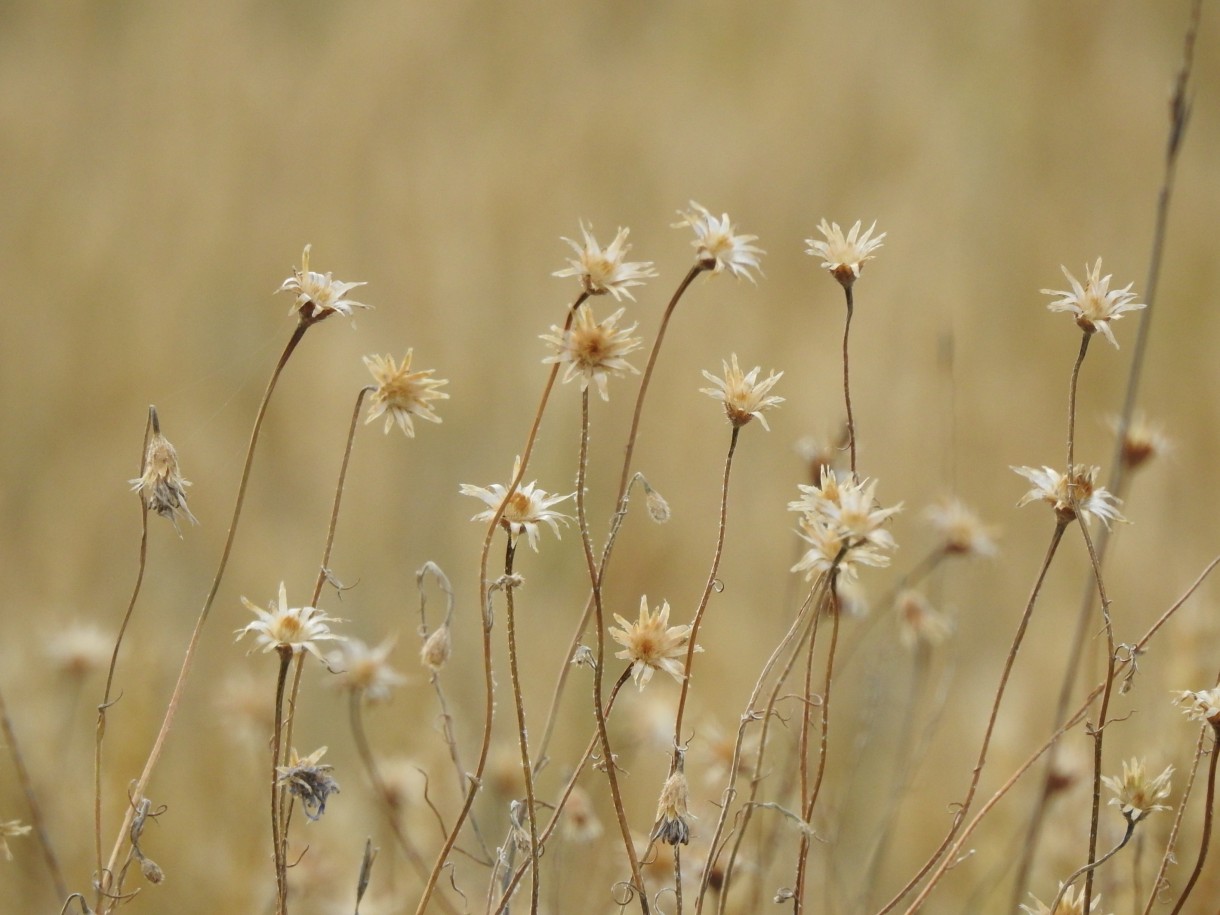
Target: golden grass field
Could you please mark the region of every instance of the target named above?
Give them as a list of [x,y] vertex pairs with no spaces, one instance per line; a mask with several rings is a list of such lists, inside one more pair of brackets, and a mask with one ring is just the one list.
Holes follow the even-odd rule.
[[[291,601],[304,602],[317,571],[353,401],[370,378],[360,356],[405,353],[449,382],[440,425],[417,423],[415,439],[363,425],[356,437],[330,569],[352,589],[319,602],[366,642],[399,635],[391,663],[411,681],[366,718],[376,754],[428,770],[434,802],[450,821],[460,799],[418,653],[416,571],[429,559],[447,571],[458,596],[454,655],[443,675],[463,754],[476,755],[483,711],[478,609],[481,504],[458,494],[459,483],[507,482],[546,381],[546,334],[579,292],[576,280],[555,278],[584,219],[604,243],[629,225],[633,257],[661,273],[624,306],[649,344],[669,296],[691,264],[690,230],[670,227],[691,199],[729,216],[766,251],[759,283],[701,276],[679,306],[655,372],[634,461],[674,510],[664,527],[629,514],[605,589],[607,610],[633,618],[642,593],[688,622],[710,566],[728,426],[700,376],[736,352],[744,367],[783,370],[781,407],[743,430],[733,471],[725,550],[691,682],[692,869],[705,852],[721,789],[695,770],[717,728],[732,732],[760,669],[802,601],[791,501],[806,476],[793,444],[842,423],[842,289],[803,251],[819,220],[876,222],[887,239],[855,288],[851,375],[862,475],[878,479],[881,504],[906,503],[889,528],[900,545],[890,569],[864,569],[861,583],[878,602],[935,543],[921,513],[935,498],[954,492],[1003,530],[999,557],[940,569],[930,592],[956,623],[918,692],[887,605],[844,623],[824,799],[815,818],[808,912],[872,913],[918,869],[940,840],[969,778],[1002,662],[1054,524],[1045,506],[1014,507],[1028,487],[1009,465],[1063,466],[1069,378],[1080,332],[1039,293],[1096,260],[1144,299],[1172,89],[1189,14],[1187,2],[673,3],[64,3],[0,5],[0,346],[0,558],[8,581],[0,611],[0,687],[67,883],[93,904],[93,738],[105,669],[69,670],[51,652],[62,633],[89,624],[113,637],[135,581],[141,510],[126,481],[138,476],[148,404],[179,451],[197,527],[150,518],[147,575],[119,661],[104,747],[103,844],[109,849],[159,723],[224,540],[247,439],[265,382],[294,325],[289,297],[272,295],[310,242],[314,268],[354,282],[374,310],[312,328],[289,363],[267,416],[232,557],[149,796],[165,809],[142,840],[167,880],[140,887],[127,912],[273,912],[267,742],[277,663],[231,636],[285,581]],[[1196,49],[1194,111],[1181,154],[1156,305],[1115,324],[1120,350],[1096,339],[1081,370],[1076,457],[1108,473],[1114,444],[1104,418],[1120,409],[1139,321],[1153,316],[1139,406],[1175,443],[1171,454],[1136,476],[1106,567],[1117,641],[1134,642],[1220,552],[1219,255],[1220,15],[1206,3]],[[415,912],[421,880],[398,853],[352,745],[345,701],[314,663],[306,667],[293,740],[304,754],[325,744],[341,790],[318,823],[292,822],[293,913],[349,913],[365,837],[382,848],[361,913]],[[1142,655],[1134,690],[1114,700],[1103,771],[1140,754],[1156,772],[1173,762],[1176,805],[1199,731],[1170,704],[1170,691],[1213,687],[1220,667],[1215,584],[1206,583]],[[1069,529],[1016,664],[982,782],[986,798],[1045,737],[1090,563]],[[589,586],[577,530],[518,555],[524,704],[538,730]],[[998,805],[924,911],[1009,913],[1012,865],[1037,789],[1032,777]],[[670,758],[655,721],[671,715],[678,684],[664,676],[624,692],[611,720],[632,827],[646,835]],[[616,913],[610,887],[628,874],[601,774],[583,779],[606,831],[593,847],[555,841],[546,849],[541,912]],[[1030,888],[1046,903],[1086,854],[1092,743],[1079,727],[1064,739],[1088,775],[1052,807]],[[491,848],[502,842],[520,773],[502,630],[496,629],[497,721],[486,788],[473,808]],[[599,544],[612,506],[636,376],[594,399],[588,504]],[[572,383],[555,389],[527,477],[553,493],[574,489],[581,398]],[[1132,886],[1155,870],[1172,815],[1158,813],[1098,875],[1099,915],[1137,910]],[[61,910],[37,840],[10,838],[13,862],[0,861],[0,913]],[[568,693],[539,792],[551,798],[592,732],[587,686]],[[793,831],[759,867],[761,888],[730,899],[729,912],[782,910],[770,898],[792,878]],[[897,772],[909,781],[875,888],[860,883]],[[1202,776],[1183,823],[1169,903],[1195,862],[1203,817]],[[0,753],[0,821],[31,819],[9,753]],[[405,821],[430,863],[444,835],[415,795]],[[455,874],[473,912],[484,911],[488,870],[458,855]],[[1184,912],[1216,912],[1220,869],[1213,858]],[[1122,838],[1122,817],[1102,806],[1101,849]],[[1102,672],[1100,618],[1088,650],[1088,683]]]

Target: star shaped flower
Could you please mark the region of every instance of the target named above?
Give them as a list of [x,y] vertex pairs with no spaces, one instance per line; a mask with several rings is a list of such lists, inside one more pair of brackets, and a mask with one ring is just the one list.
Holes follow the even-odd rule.
[[[473,516],[471,520],[490,521],[503,504],[504,508],[500,523],[515,536],[525,533],[532,548],[537,552],[539,525],[546,523],[559,538],[559,522],[567,523],[571,518],[551,509],[553,506],[572,497],[574,493],[563,495],[553,495],[536,488],[536,481],[519,485],[505,504],[509,486],[497,483],[485,488],[469,484],[461,484],[460,493],[482,499],[490,508]],[[521,466],[519,457],[515,463],[511,479],[515,479]]]
[[265,653],[284,647],[290,648],[294,655],[306,650],[325,664],[325,659],[316,645],[316,641],[329,640],[343,641],[345,637],[331,632],[328,624],[341,621],[314,607],[291,608],[287,605],[286,586],[281,582],[279,590],[278,606],[266,611],[256,606],[244,596],[240,599],[246,607],[257,615],[258,619],[237,630],[237,639],[241,639],[246,633],[253,633]]
[[625,356],[641,346],[641,339],[630,336],[637,324],[619,330],[617,326],[626,309],[619,309],[600,323],[596,322],[589,304],[585,303],[577,309],[572,326],[566,332],[562,327],[552,326],[552,333],[540,338],[555,347],[556,353],[543,359],[544,363],[568,364],[562,379],[565,383],[575,377],[581,376],[581,388],[586,391],[591,380],[595,382],[601,398],[608,401],[607,378],[612,375],[618,376],[628,372],[638,374],[638,370],[625,360]]
[[1062,474],[1047,465],[1041,469],[1030,467],[1011,467],[1015,472],[1027,478],[1034,486],[1018,503],[1018,507],[1037,501],[1044,501],[1052,505],[1061,521],[1072,521],[1078,514],[1086,520],[1094,518],[1101,520],[1108,528],[1111,521],[1122,522],[1126,520],[1118,510],[1119,499],[1103,487],[1097,486],[1095,482],[1101,468],[1075,464],[1070,474]]
[[[614,640],[625,647],[615,657],[633,662],[632,675],[641,691],[646,686],[656,670],[662,670],[680,682],[684,677],[684,661],[688,652],[691,625],[668,626],[670,609],[665,600],[656,611],[649,611],[647,596],[641,596],[638,621],[630,622],[618,614],[614,615],[621,628],[610,627],[608,631]],[[697,645],[694,651],[702,651]]]
[[759,257],[766,252],[751,244],[759,238],[754,235],[737,235],[727,213],[718,218],[698,203],[691,201],[689,211],[678,211],[681,221],[674,224],[674,228],[691,227],[696,236],[692,244],[696,249],[696,260],[703,269],[718,273],[727,270],[737,276],[756,282],[751,270],[757,270],[761,273]]
[[1118,320],[1126,312],[1145,308],[1147,304],[1135,302],[1136,295],[1131,292],[1133,283],[1119,290],[1109,290],[1112,275],[1100,276],[1102,262],[1099,257],[1091,270],[1086,264],[1086,281],[1082,285],[1064,266],[1060,266],[1071,287],[1070,291],[1042,289],[1043,294],[1061,297],[1047,306],[1050,310],[1058,312],[1072,312],[1076,317],[1076,323],[1087,335],[1100,331],[1117,349],[1118,345],[1109,322]]
[[825,237],[821,240],[811,238],[806,240],[808,254],[822,257],[822,265],[845,287],[850,287],[860,275],[864,263],[874,257],[871,252],[882,246],[887,233],[882,233],[875,238],[870,237],[876,226],[875,222],[860,236],[862,221],[856,221],[845,237],[838,223],[829,224],[822,218],[817,230]]
[[724,377],[720,379],[704,369],[702,373],[705,378],[715,384],[716,388],[701,388],[700,392],[722,401],[728,421],[735,427],[740,427],[757,417],[763,428],[770,430],[763,413],[783,402],[784,398],[767,394],[784,373],[772,371],[766,379],[759,382],[758,378],[761,368],[757,366],[748,373],[741,372],[735,352],[731,357],[731,363],[722,361]]
[[334,313],[350,316],[355,308],[371,308],[366,304],[348,299],[346,294],[353,289],[367,284],[363,282],[345,282],[334,280],[331,273],[319,274],[308,269],[311,246],[307,244],[304,249],[301,268],[293,268],[293,274],[283,281],[277,292],[287,291],[294,295],[295,303],[290,313],[296,312],[303,322],[315,323]]
[[385,414],[384,432],[388,433],[396,423],[408,437],[414,437],[413,416],[438,424],[442,422],[429,405],[430,400],[449,399],[449,394],[437,390],[448,383],[447,379],[432,379],[435,369],[409,372],[413,351],[409,349],[400,364],[396,364],[392,356],[364,356],[363,360],[377,383],[377,389],[373,392],[366,424]]
[[562,239],[576,252],[577,258],[569,260],[570,267],[556,271],[552,275],[560,278],[574,276],[580,278],[585,292],[591,295],[610,293],[619,301],[623,296],[635,300],[629,288],[643,285],[643,280],[658,276],[651,262],[625,262],[624,258],[631,247],[626,242],[630,229],[620,227],[614,239],[603,251],[592,234],[591,228],[582,222],[580,226],[583,237],[583,244],[566,237]]

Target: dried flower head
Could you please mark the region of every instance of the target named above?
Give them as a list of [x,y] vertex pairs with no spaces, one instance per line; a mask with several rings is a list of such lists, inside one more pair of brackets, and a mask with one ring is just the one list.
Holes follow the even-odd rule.
[[389,699],[392,688],[405,684],[408,680],[389,666],[388,657],[396,642],[395,637],[390,637],[377,646],[372,648],[359,639],[350,638],[340,644],[339,650],[327,654],[327,665],[337,676],[335,684],[338,688],[361,693],[373,703]]
[[451,633],[449,624],[445,623],[432,632],[424,642],[420,651],[420,658],[422,665],[434,673],[439,672],[448,661],[452,650],[452,644]]
[[659,797],[656,815],[656,824],[651,837],[672,846],[689,844],[690,835],[689,820],[696,818],[689,811],[689,786],[685,775],[681,755],[679,755],[679,763],[673,772],[664,783]]
[[1116,796],[1110,800],[1110,806],[1118,806],[1124,817],[1133,822],[1138,822],[1152,812],[1172,809],[1168,806],[1157,802],[1169,797],[1171,790],[1170,779],[1175,768],[1170,764],[1159,776],[1149,779],[1143,759],[1133,758],[1129,762],[1123,761],[1121,777],[1103,776],[1101,780]]
[[246,607],[257,615],[258,619],[237,630],[236,635],[239,640],[247,633],[255,634],[258,645],[262,645],[264,653],[281,648],[289,648],[295,654],[306,650],[325,664],[325,659],[315,643],[322,640],[334,640],[343,641],[345,637],[331,633],[328,623],[341,622],[315,607],[288,608],[285,584],[281,582],[279,590],[278,606],[273,606],[270,611],[264,611],[243,596],[241,600]]
[[[668,626],[670,609],[665,600],[655,612],[649,610],[647,596],[642,596],[638,620],[632,623],[615,613],[615,618],[622,628],[610,627],[608,631],[613,639],[624,646],[624,650],[617,653],[615,657],[633,662],[632,674],[640,690],[646,686],[655,670],[664,670],[680,683],[684,676],[684,661],[687,654],[691,625]],[[695,651],[702,651],[697,645]]]
[[804,463],[808,471],[808,479],[817,484],[821,479],[825,471],[833,471],[834,465],[838,462],[841,452],[849,446],[846,434],[846,425],[836,442],[816,438],[810,435],[802,437],[794,444],[794,451]]
[[1182,710],[1189,719],[1209,724],[1220,730],[1220,687],[1199,691],[1180,691],[1176,693],[1175,704],[1182,706]]
[[599,838],[603,832],[603,826],[594,809],[592,801],[587,791],[579,786],[575,786],[563,811],[562,827],[564,836],[570,841],[579,844],[586,844]]
[[[175,448],[156,428],[147,446],[142,476],[128,481],[133,491],[139,491],[146,508],[169,520],[180,535],[177,518],[180,514],[193,524],[198,522],[187,506],[186,488],[192,484],[181,475]],[[153,415],[154,429],[157,424],[154,410]]]
[[871,252],[882,246],[886,233],[882,233],[875,238],[871,238],[875,222],[860,236],[861,221],[856,221],[845,238],[839,225],[822,219],[817,229],[825,237],[821,240],[811,238],[806,240],[808,254],[821,257],[823,261],[822,265],[846,288],[852,286],[859,277],[864,263],[874,257]]
[[968,557],[991,557],[997,553],[996,528],[984,524],[974,512],[956,497],[947,497],[926,509],[925,516],[941,539],[945,554]]
[[24,825],[18,820],[0,821],[0,851],[8,861],[13,861],[13,856],[6,839],[23,836],[29,834],[33,828],[29,825]]
[[584,291],[591,295],[610,293],[619,301],[623,296],[635,300],[629,288],[643,285],[642,280],[657,277],[652,262],[625,262],[624,259],[631,246],[626,242],[630,229],[620,227],[613,242],[603,251],[592,234],[591,227],[582,222],[580,226],[584,244],[565,237],[563,239],[576,253],[578,258],[569,260],[570,267],[554,272],[553,276],[562,278],[574,276],[580,278]]
[[1159,427],[1151,423],[1142,414],[1136,414],[1124,430],[1121,417],[1111,417],[1108,423],[1113,433],[1122,435],[1120,459],[1124,467],[1130,470],[1138,469],[1152,459],[1164,456],[1172,450],[1172,444]]
[[784,373],[772,371],[766,379],[759,381],[758,376],[762,369],[758,365],[748,373],[743,374],[738,364],[737,355],[732,353],[730,362],[722,362],[724,377],[720,379],[704,369],[702,373],[705,378],[715,384],[716,388],[701,388],[700,391],[722,402],[728,420],[737,429],[756,417],[768,432],[769,428],[763,413],[783,402],[784,398],[767,394]]
[[334,770],[332,766],[318,763],[328,748],[324,746],[302,759],[292,747],[288,765],[276,767],[278,783],[286,786],[289,792],[300,799],[306,816],[312,821],[316,821],[323,815],[328,797],[332,793],[339,793],[339,786],[329,773]]
[[1088,335],[1100,331],[1117,349],[1118,345],[1109,323],[1118,320],[1126,312],[1145,308],[1147,304],[1134,302],[1136,295],[1130,291],[1133,283],[1119,290],[1108,290],[1112,275],[1100,276],[1102,262],[1099,257],[1091,270],[1086,264],[1086,280],[1083,285],[1062,265],[1061,269],[1072,287],[1070,291],[1043,289],[1042,294],[1061,297],[1048,306],[1050,311],[1074,313],[1077,325]]
[[641,477],[645,493],[646,508],[651,519],[658,524],[663,524],[669,521],[671,517],[671,509],[664,497],[649,484],[647,480]]
[[[1033,907],[1024,904],[1020,907],[1029,915],[1086,915],[1084,908],[1085,887],[1082,885],[1075,889],[1069,888],[1055,906],[1053,911],[1036,897],[1033,897]],[[1100,904],[1100,894],[1094,893],[1088,910],[1091,914]]]
[[761,274],[759,258],[765,252],[750,243],[759,237],[752,235],[737,235],[727,213],[718,218],[698,203],[691,201],[689,211],[678,211],[681,220],[674,224],[674,228],[691,227],[697,236],[692,243],[696,250],[696,261],[702,269],[717,273],[727,270],[737,276],[756,282],[750,270],[757,270]]
[[[555,511],[551,507],[572,497],[574,493],[563,495],[551,495],[542,490],[536,489],[536,481],[518,486],[505,504],[509,486],[497,483],[485,488],[469,484],[461,484],[460,493],[480,499],[488,505],[489,509],[472,517],[474,521],[491,521],[499,510],[504,505],[500,523],[514,536],[519,536],[523,531],[527,536],[530,546],[536,551],[540,524],[544,523],[550,526],[556,536],[560,537],[559,522],[567,523],[571,518]],[[516,479],[520,470],[520,457],[515,460],[511,479]]]
[[1106,489],[1095,484],[1101,468],[1075,464],[1070,475],[1062,474],[1046,465],[1041,469],[1030,467],[1011,467],[1015,472],[1026,478],[1035,485],[1017,504],[1021,506],[1037,501],[1044,501],[1052,505],[1059,519],[1068,523],[1079,515],[1085,520],[1096,518],[1108,527],[1111,521],[1122,522],[1126,520],[1117,509],[1121,501]]
[[435,370],[409,372],[413,351],[409,349],[400,364],[396,364],[392,356],[366,356],[362,358],[378,385],[372,395],[366,425],[385,414],[384,432],[388,433],[396,423],[408,437],[414,437],[413,416],[438,424],[442,422],[429,405],[428,401],[449,398],[449,394],[436,390],[449,382],[443,379],[432,379]]
[[601,398],[608,401],[607,378],[612,375],[620,376],[628,372],[639,373],[624,357],[641,346],[641,339],[629,336],[636,328],[636,323],[621,330],[616,326],[626,309],[620,309],[598,324],[594,319],[591,306],[586,302],[577,309],[570,330],[553,325],[551,334],[541,335],[541,339],[555,347],[556,353],[544,358],[543,363],[568,364],[562,379],[565,383],[580,375],[582,391],[587,389],[591,380],[595,382]]
[[842,573],[852,578],[856,577],[856,563],[884,568],[891,561],[886,552],[896,549],[896,541],[885,527],[890,517],[902,510],[902,503],[888,508],[880,508],[875,498],[876,480],[858,480],[850,473],[841,480],[827,467],[818,486],[799,484],[803,498],[789,503],[789,510],[801,513],[797,533],[812,546],[791,571],[805,571],[808,578],[827,572],[837,566]]
[[345,282],[334,280],[331,273],[321,274],[309,270],[309,261],[311,246],[307,244],[303,251],[301,268],[293,268],[293,274],[283,281],[277,292],[288,291],[294,295],[295,303],[289,313],[297,313],[301,321],[313,324],[335,313],[351,316],[354,308],[370,308],[371,306],[347,298],[347,293],[353,289],[367,284],[363,282]]
[[906,589],[899,593],[895,600],[895,610],[898,618],[900,643],[908,650],[930,648],[942,644],[952,632],[952,626],[947,618],[933,607],[924,594],[914,589]]
[[65,676],[78,679],[107,666],[113,655],[115,637],[92,623],[76,621],[60,627],[47,639],[46,653],[53,667]]

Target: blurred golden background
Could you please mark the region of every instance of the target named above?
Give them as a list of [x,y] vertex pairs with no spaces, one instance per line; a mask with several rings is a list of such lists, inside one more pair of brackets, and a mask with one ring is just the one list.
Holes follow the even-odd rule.
[[[368,378],[361,355],[414,351],[415,365],[450,380],[441,426],[418,422],[415,440],[363,427],[356,442],[331,568],[352,590],[319,602],[367,642],[399,633],[394,662],[413,682],[368,719],[379,754],[414,758],[433,773],[436,802],[451,816],[456,792],[435,726],[434,698],[417,663],[415,570],[431,559],[446,569],[458,592],[457,650],[446,675],[464,751],[473,758],[481,712],[476,610],[479,507],[457,485],[506,481],[545,381],[543,333],[561,322],[578,284],[555,278],[584,219],[604,244],[630,225],[633,259],[654,261],[660,273],[627,307],[647,340],[692,255],[689,230],[669,227],[691,199],[724,213],[767,251],[759,284],[702,277],[678,308],[645,411],[636,463],[674,508],[664,528],[629,517],[608,587],[612,610],[633,617],[641,593],[688,621],[709,565],[727,427],[700,374],[737,352],[744,367],[784,370],[771,430],[745,428],[734,471],[726,553],[693,684],[695,738],[735,724],[759,668],[795,610],[793,516],[785,510],[805,472],[792,446],[807,433],[826,439],[841,421],[842,291],[803,250],[819,220],[876,222],[888,237],[857,287],[851,370],[862,467],[886,506],[904,500],[894,567],[862,579],[878,598],[934,544],[920,513],[938,495],[956,493],[1005,530],[998,559],[948,570],[936,598],[956,613],[957,633],[937,663],[944,691],[929,755],[914,771],[878,896],[900,886],[936,845],[967,782],[999,666],[1053,524],[1044,507],[1013,508],[1027,488],[1009,465],[1062,465],[1068,380],[1080,334],[1039,295],[1102,255],[1105,271],[1143,296],[1175,74],[1189,7],[1185,2],[657,3],[26,2],[0,6],[0,340],[3,600],[0,683],[71,889],[87,892],[92,869],[92,730],[105,672],[71,673],[51,653],[57,635],[87,623],[113,635],[135,576],[140,510],[125,481],[137,476],[148,404],[179,451],[198,525],[182,533],[153,517],[145,588],[120,662],[106,745],[106,847],[157,726],[221,548],[254,409],[293,320],[276,288],[311,242],[314,268],[369,283],[354,295],[376,309],[310,330],[269,411],[236,548],[151,797],[168,808],[144,841],[169,877],[131,904],[140,912],[264,912],[274,886],[265,813],[264,744],[238,721],[246,677],[270,707],[276,663],[230,638],[250,618],[238,596],[266,604],[282,579],[294,604],[304,601],[317,569],[351,405]],[[1134,642],[1219,550],[1216,213],[1220,212],[1220,20],[1207,8],[1199,37],[1194,114],[1182,154],[1140,405],[1176,442],[1172,456],[1139,475],[1111,556],[1109,585],[1119,641]],[[843,684],[815,873],[817,911],[849,913],[878,812],[869,806],[910,750],[893,746],[891,711],[911,676],[884,606]],[[294,911],[348,912],[365,835],[383,846],[367,911],[414,911],[413,874],[398,860],[349,745],[345,701],[307,674],[296,738],[303,753],[327,743],[343,791],[319,824],[294,823],[295,848],[310,844]],[[1106,760],[1147,753],[1153,768],[1188,761],[1196,731],[1168,703],[1168,690],[1211,687],[1220,664],[1210,585],[1142,659],[1138,690],[1118,704]],[[1088,559],[1077,536],[1053,569],[1004,709],[984,788],[989,791],[1045,736]],[[541,719],[584,595],[579,539],[573,529],[520,560],[528,708]],[[1020,793],[1001,807],[928,911],[1008,911],[1004,873],[1032,799]],[[1118,409],[1140,315],[1116,324],[1120,351],[1094,340],[1081,379],[1077,457],[1108,466],[1113,445],[1103,418]],[[674,683],[660,678],[616,712],[632,816],[646,832],[668,757],[646,734],[649,703],[673,704]],[[580,401],[572,385],[557,389],[528,479],[558,493],[572,490]],[[604,531],[635,384],[612,380],[610,405],[594,401],[592,504]],[[603,867],[581,874],[583,851],[560,848],[548,912],[610,912],[609,885],[624,876],[607,835]],[[1079,787],[1052,826],[1032,887],[1044,899],[1083,861],[1088,791]],[[58,911],[35,841],[23,837],[0,867],[0,912]],[[571,693],[544,793],[588,737],[586,702]],[[30,819],[6,755],[0,762],[0,819]],[[490,844],[502,841],[505,792],[476,808]],[[496,751],[515,752],[503,657]],[[1126,898],[1128,858],[1101,881],[1106,913]],[[711,831],[718,789],[697,783],[698,830]],[[1197,797],[1178,858],[1192,863],[1199,821]],[[441,842],[434,822],[421,814],[415,827],[426,850]],[[473,870],[463,886],[479,911],[486,875]]]

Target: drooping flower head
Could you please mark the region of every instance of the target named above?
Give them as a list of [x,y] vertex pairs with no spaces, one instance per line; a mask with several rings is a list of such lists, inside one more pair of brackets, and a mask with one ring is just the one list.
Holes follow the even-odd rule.
[[393,688],[405,684],[408,680],[389,666],[388,657],[397,639],[390,637],[374,648],[359,639],[350,638],[340,644],[339,650],[329,653],[327,657],[328,666],[337,676],[336,685],[342,689],[361,693],[371,702],[380,702],[388,699]]
[[1018,503],[1018,507],[1037,501],[1044,501],[1052,505],[1058,518],[1067,523],[1079,516],[1086,520],[1097,518],[1108,527],[1111,521],[1122,522],[1126,520],[1118,510],[1120,500],[1106,489],[1095,484],[1101,468],[1075,464],[1070,474],[1062,474],[1047,465],[1041,469],[1030,467],[1011,467],[1015,472],[1026,478],[1035,485]]
[[289,648],[294,655],[306,650],[325,664],[325,660],[315,642],[326,640],[344,641],[345,637],[331,632],[328,624],[341,621],[314,607],[292,608],[288,607],[285,584],[281,582],[279,590],[278,605],[269,611],[259,608],[245,597],[240,598],[244,605],[256,615],[258,619],[237,630],[236,634],[239,641],[246,633],[253,633],[265,653],[282,648]]
[[822,219],[817,229],[825,237],[821,240],[812,238],[806,240],[808,254],[823,258],[822,265],[846,288],[851,286],[860,275],[864,263],[875,256],[871,252],[882,246],[886,233],[882,233],[875,238],[871,237],[876,221],[860,236],[861,221],[856,222],[845,237],[839,225]]
[[889,518],[902,510],[902,503],[888,508],[880,507],[875,498],[876,480],[859,480],[849,474],[840,479],[827,467],[818,486],[799,484],[802,498],[789,503],[789,510],[799,512],[798,534],[812,546],[791,570],[806,572],[808,579],[837,567],[847,577],[856,578],[856,563],[880,568],[888,566],[891,558],[886,554],[896,548],[896,542],[885,526]]
[[630,336],[637,324],[619,330],[617,326],[626,309],[619,309],[600,323],[595,322],[590,304],[584,303],[577,310],[569,330],[553,325],[551,334],[541,335],[541,339],[555,347],[556,353],[541,360],[545,363],[567,364],[562,380],[566,382],[580,375],[582,391],[587,389],[591,380],[595,382],[601,398],[608,401],[607,378],[612,375],[620,376],[627,372],[640,374],[624,357],[641,346],[641,339]]
[[[540,524],[546,523],[559,538],[559,522],[567,523],[571,518],[551,509],[551,507],[572,497],[574,493],[563,495],[553,495],[536,488],[536,481],[518,486],[505,504],[509,486],[497,483],[485,488],[469,484],[461,484],[460,493],[481,499],[490,508],[473,516],[471,520],[490,522],[503,504],[504,508],[500,523],[514,536],[525,533],[532,548],[536,551]],[[517,457],[510,481],[518,476],[521,458]]]
[[730,362],[722,362],[724,377],[720,379],[704,369],[702,373],[707,380],[715,384],[716,388],[701,388],[700,392],[722,401],[728,421],[735,427],[741,427],[755,417],[769,432],[769,428],[763,413],[783,402],[784,398],[767,393],[785,373],[772,371],[763,381],[757,380],[762,367],[756,366],[748,373],[743,373],[738,364],[737,355],[732,353]]
[[674,228],[691,227],[696,236],[692,244],[696,249],[696,260],[703,269],[717,274],[727,270],[737,276],[756,282],[750,270],[757,270],[761,273],[759,257],[766,252],[751,244],[759,238],[754,235],[737,235],[727,213],[718,218],[698,203],[691,201],[689,211],[678,211],[680,221],[674,224]]
[[312,323],[319,321],[334,313],[350,316],[355,308],[371,308],[366,304],[348,299],[346,294],[353,289],[366,284],[365,282],[345,282],[334,280],[331,273],[319,274],[308,269],[311,246],[307,244],[304,249],[301,268],[293,268],[293,274],[283,281],[277,292],[288,291],[295,296],[295,304],[289,313],[297,313],[302,321]]
[[689,811],[689,787],[684,771],[684,755],[679,751],[678,764],[663,785],[659,798],[652,838],[672,846],[689,844],[690,835],[689,821],[695,817]]
[[429,405],[430,400],[449,399],[449,394],[437,390],[449,382],[444,379],[433,379],[434,369],[410,372],[413,350],[409,348],[400,365],[391,356],[367,355],[362,358],[378,385],[372,395],[366,425],[384,414],[386,418],[384,430],[387,434],[396,423],[408,437],[414,437],[413,416],[439,424],[442,420]]
[[142,476],[128,481],[133,491],[139,491],[146,508],[169,520],[181,536],[177,518],[180,514],[193,524],[198,522],[187,506],[186,487],[192,485],[180,473],[176,448],[161,434],[155,408],[151,408],[150,412],[153,429],[146,451]]
[[994,527],[984,524],[975,512],[955,497],[947,497],[927,508],[925,516],[942,541],[944,552],[950,555],[968,557],[993,557],[997,551],[995,540],[996,532]]
[[1101,780],[1116,796],[1109,801],[1111,806],[1118,806],[1123,816],[1134,822],[1138,822],[1152,812],[1172,809],[1158,802],[1169,797],[1171,790],[1170,779],[1175,768],[1169,765],[1160,775],[1149,779],[1143,759],[1133,758],[1129,762],[1123,761],[1121,777],[1103,776]]
[[[665,600],[656,611],[650,611],[646,596],[641,596],[638,620],[633,623],[615,613],[615,617],[621,628],[609,627],[609,635],[625,649],[616,653],[617,658],[633,662],[632,674],[640,690],[646,686],[656,670],[662,670],[680,682],[684,677],[684,663],[688,650],[691,625],[669,626],[670,607]],[[695,651],[703,651],[697,645]]]
[[1047,307],[1053,311],[1074,313],[1077,325],[1089,335],[1100,331],[1117,349],[1118,345],[1109,322],[1117,320],[1126,312],[1145,308],[1147,304],[1134,302],[1136,295],[1131,292],[1133,283],[1119,290],[1108,290],[1112,275],[1100,276],[1102,260],[1098,258],[1091,270],[1086,264],[1086,280],[1083,285],[1062,265],[1062,270],[1072,287],[1070,291],[1042,289],[1043,294],[1061,297]]
[[591,227],[582,222],[580,226],[583,238],[583,244],[566,237],[562,238],[576,253],[578,258],[569,260],[570,267],[554,272],[553,276],[562,278],[573,276],[580,278],[585,292],[591,295],[610,293],[619,301],[623,296],[635,300],[629,288],[643,285],[642,280],[657,277],[652,262],[625,262],[624,259],[631,246],[626,242],[630,229],[620,227],[614,240],[603,251],[592,234]]
[[339,785],[330,775],[333,766],[318,763],[328,748],[323,746],[307,757],[300,757],[295,748],[290,751],[289,765],[276,767],[278,783],[286,786],[290,794],[299,798],[307,818],[316,822],[323,814],[330,793],[339,793]]
[[1220,730],[1220,687],[1199,691],[1181,691],[1176,694],[1175,703],[1181,706],[1184,713],[1189,719],[1209,724]]

